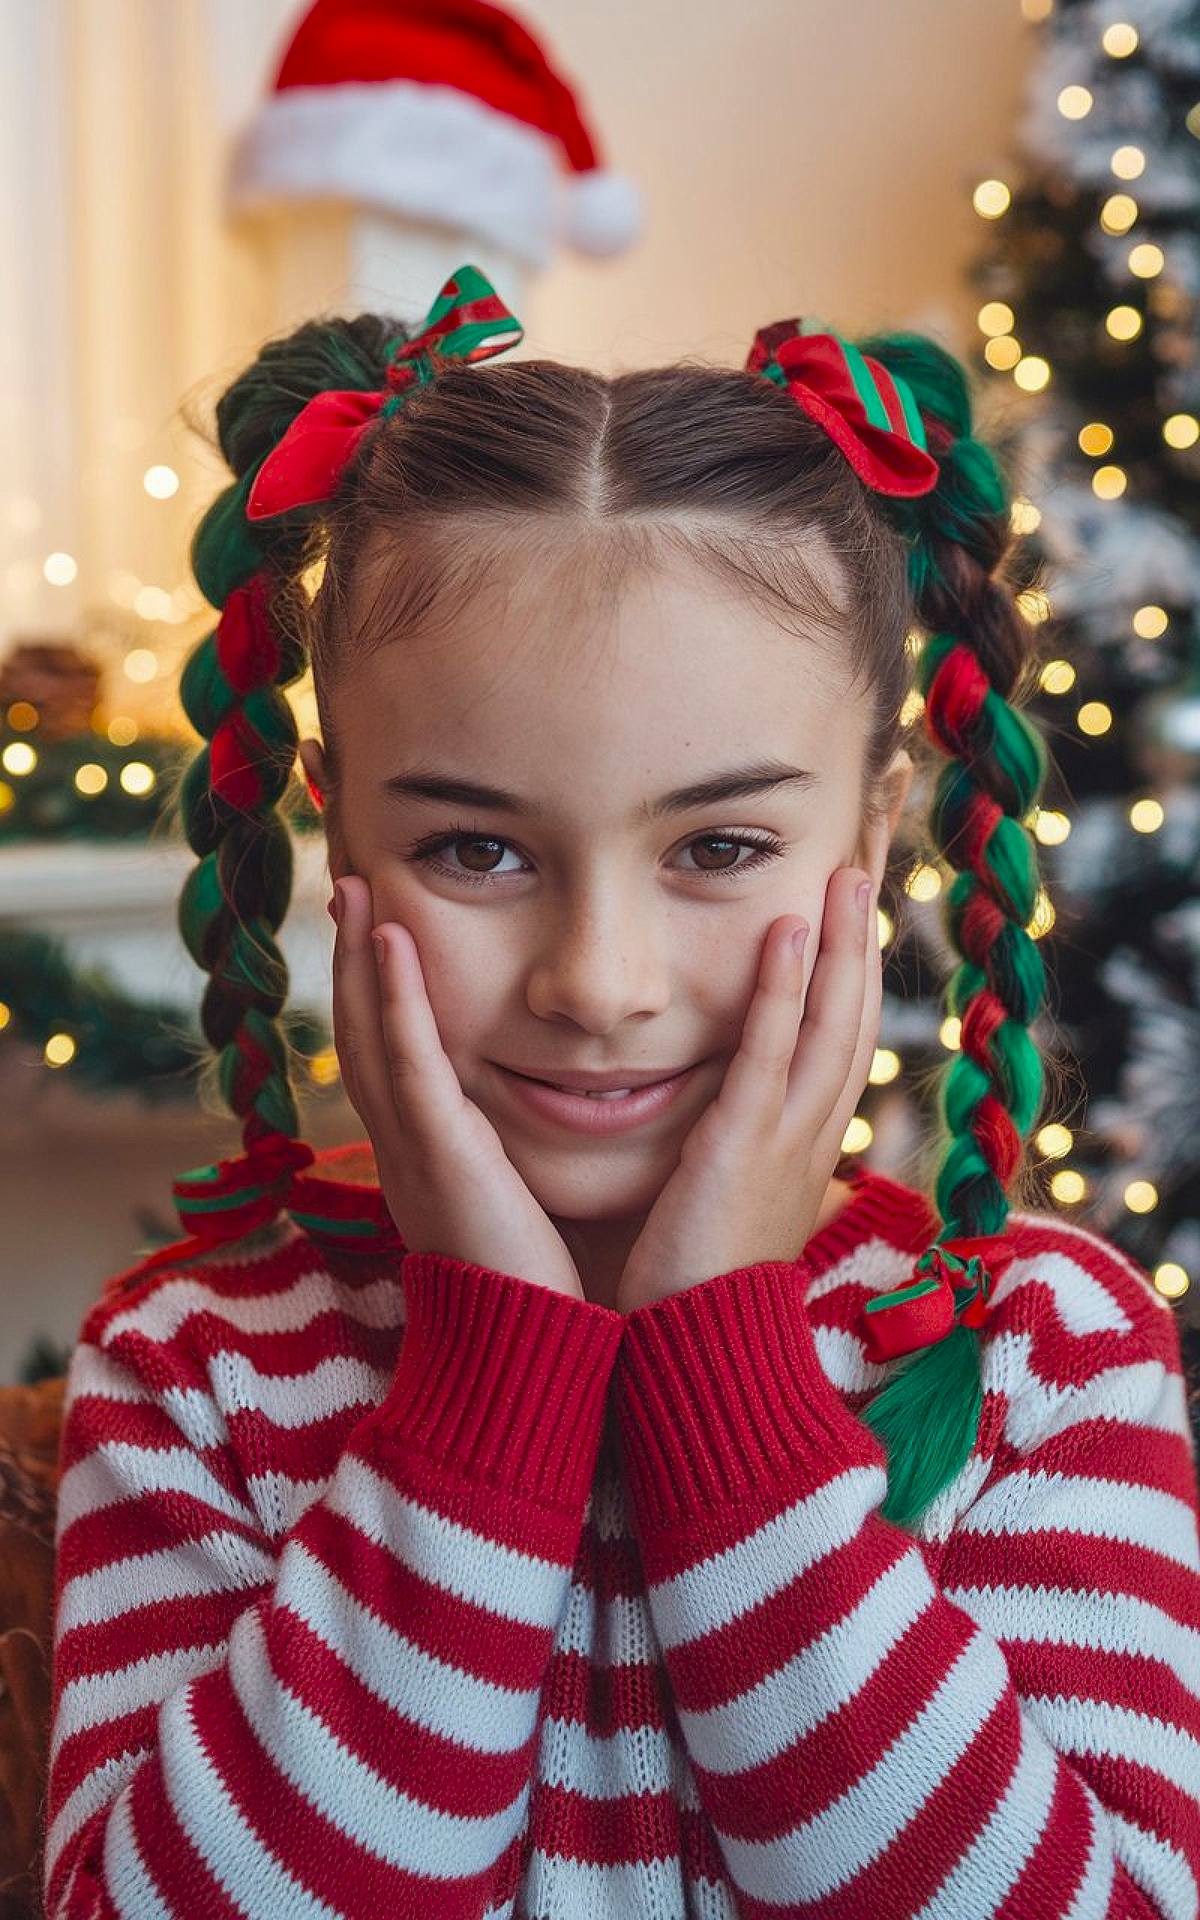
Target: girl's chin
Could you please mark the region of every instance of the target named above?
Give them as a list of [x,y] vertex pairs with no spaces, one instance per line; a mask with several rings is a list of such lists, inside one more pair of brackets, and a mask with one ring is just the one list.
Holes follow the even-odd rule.
[[578,1143],[574,1143],[574,1165],[556,1164],[553,1152],[501,1137],[506,1154],[543,1210],[552,1218],[583,1221],[618,1218],[647,1213],[678,1161],[678,1149],[664,1155],[645,1148],[635,1164],[625,1157],[621,1162],[604,1154],[603,1143],[587,1148],[588,1163],[580,1164]]

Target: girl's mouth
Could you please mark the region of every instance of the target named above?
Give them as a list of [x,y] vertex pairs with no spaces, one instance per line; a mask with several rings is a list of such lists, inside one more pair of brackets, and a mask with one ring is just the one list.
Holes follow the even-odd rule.
[[600,1096],[562,1090],[551,1085],[528,1079],[505,1068],[496,1067],[507,1089],[523,1108],[555,1125],[586,1134],[607,1136],[628,1130],[664,1113],[680,1096],[703,1062],[699,1062],[671,1078],[627,1092]]

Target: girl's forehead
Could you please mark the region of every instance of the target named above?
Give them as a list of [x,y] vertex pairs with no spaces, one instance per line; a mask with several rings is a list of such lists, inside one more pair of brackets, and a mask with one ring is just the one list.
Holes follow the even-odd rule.
[[439,748],[480,759],[502,749],[507,760],[573,759],[580,766],[617,755],[652,762],[668,752],[677,760],[711,759],[714,748],[737,740],[743,750],[828,757],[866,729],[870,713],[864,690],[851,688],[847,664],[825,649],[768,627],[759,616],[740,622],[711,603],[673,620],[623,608],[616,616],[582,617],[577,625],[505,632],[483,625],[444,634],[439,644],[407,653],[402,643],[376,656],[369,674],[358,679],[339,717],[362,742]]
[[679,558],[606,571],[582,554],[577,574],[560,558],[544,572],[537,567],[498,567],[449,607],[374,650],[348,680],[354,706],[363,714],[403,711],[408,723],[428,726],[437,715],[453,717],[455,724],[512,725],[520,713],[554,713],[570,721],[587,715],[628,722],[685,712],[697,727],[719,726],[738,713],[752,726],[785,712],[791,725],[805,717],[822,725],[846,713],[865,692],[852,686],[848,636],[803,621],[786,625],[754,596]]

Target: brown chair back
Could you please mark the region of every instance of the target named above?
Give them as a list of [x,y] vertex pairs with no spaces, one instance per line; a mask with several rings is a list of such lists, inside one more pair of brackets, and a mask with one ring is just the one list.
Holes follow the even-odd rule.
[[42,1920],[40,1873],[50,1716],[55,1514],[58,1477],[58,1454],[65,1377],[58,1376],[29,1385],[0,1386],[0,1920]]

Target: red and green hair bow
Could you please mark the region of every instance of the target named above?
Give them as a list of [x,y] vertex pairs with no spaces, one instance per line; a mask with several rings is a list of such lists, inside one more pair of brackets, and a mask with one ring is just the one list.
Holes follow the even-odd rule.
[[960,1325],[979,1331],[985,1323],[995,1284],[1016,1255],[1015,1244],[1002,1236],[958,1236],[931,1244],[915,1263],[910,1277],[899,1286],[865,1301],[860,1318],[866,1358],[877,1364],[937,1343]]
[[818,320],[784,319],[757,330],[745,367],[782,387],[834,440],[864,483],[875,491],[892,496],[915,497],[934,490],[940,467],[928,448],[925,426],[909,384]]
[[262,463],[247,500],[246,517],[255,522],[331,497],[364,432],[377,418],[395,412],[412,386],[426,383],[435,377],[438,362],[453,359],[469,363],[491,357],[521,342],[524,330],[480,269],[468,263],[448,278],[415,335],[399,344],[387,368],[386,387],[376,391],[330,389],[317,394],[299,412],[279,442]]

